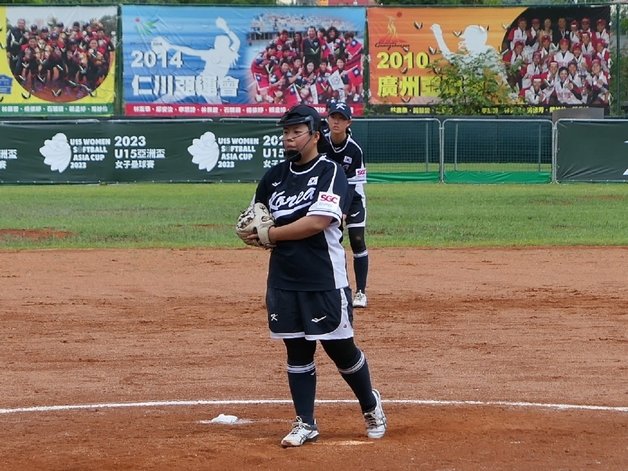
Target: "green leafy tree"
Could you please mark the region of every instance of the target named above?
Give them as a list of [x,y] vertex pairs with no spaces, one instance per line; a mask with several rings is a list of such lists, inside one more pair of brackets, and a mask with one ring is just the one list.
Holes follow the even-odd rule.
[[503,74],[495,68],[489,66],[490,60],[487,54],[479,54],[471,57],[467,55],[454,55],[448,60],[443,59],[429,66],[437,78],[438,90],[438,96],[441,101],[435,108],[438,114],[471,115],[486,114],[487,109],[493,109],[497,107],[516,104],[518,101],[511,88],[505,80]]

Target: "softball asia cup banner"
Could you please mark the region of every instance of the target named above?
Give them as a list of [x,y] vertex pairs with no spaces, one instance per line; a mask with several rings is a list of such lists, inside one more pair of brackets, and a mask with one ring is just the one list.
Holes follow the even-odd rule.
[[107,182],[234,182],[259,180],[266,170],[284,160],[281,131],[274,123],[249,123],[245,126],[236,122],[213,122],[205,120],[163,120],[154,119],[99,122],[95,120],[70,121],[6,122],[0,128],[0,183],[84,183]]
[[326,8],[305,7],[301,8],[237,8],[206,6],[138,6],[122,5],[122,32],[124,39],[123,89],[124,113],[128,116],[202,117],[207,116],[278,116],[296,103],[305,102],[323,110],[330,99],[346,100],[352,104],[354,115],[362,115],[364,99],[363,74],[365,9],[356,7]]
[[0,25],[6,25],[0,47],[0,116],[110,116],[114,114],[114,105],[116,84],[115,47],[117,40],[117,7],[32,7],[8,6],[0,8]]

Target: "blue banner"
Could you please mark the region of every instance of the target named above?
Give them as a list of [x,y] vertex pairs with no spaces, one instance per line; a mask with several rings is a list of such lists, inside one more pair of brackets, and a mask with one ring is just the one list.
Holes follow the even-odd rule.
[[366,9],[353,7],[326,9],[311,7],[300,8],[187,6],[122,5],[124,110],[127,116],[278,116],[295,103],[304,102],[323,109],[330,99],[343,99],[353,104],[355,114],[361,115],[364,99],[363,77],[364,41]]

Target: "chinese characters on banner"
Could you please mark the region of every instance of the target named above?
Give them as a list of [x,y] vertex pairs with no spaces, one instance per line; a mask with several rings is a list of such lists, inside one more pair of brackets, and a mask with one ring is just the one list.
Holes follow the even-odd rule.
[[284,160],[280,129],[272,123],[250,123],[243,127],[240,123],[215,122],[207,120],[187,121],[184,126],[175,120],[111,120],[105,126],[93,119],[77,122],[12,122],[0,127],[0,182],[74,182],[79,183],[117,181],[178,181],[182,182],[205,181],[254,181],[259,179],[267,169]]
[[438,102],[438,81],[429,66],[449,54],[469,54],[493,50],[498,58],[505,30],[524,9],[518,8],[505,8],[495,9],[485,8],[421,9],[401,8],[397,9],[383,8],[370,8],[368,12],[369,53],[371,57],[370,74],[371,103],[403,107],[405,105],[429,105]]
[[201,5],[130,5],[95,7],[0,6],[0,26],[5,26],[0,41],[0,116],[73,117],[121,115],[147,117],[276,117],[298,102],[309,104],[324,112],[329,101],[342,100],[350,104],[354,116],[363,116],[365,106],[373,105],[377,112],[425,114],[439,101],[439,82],[431,67],[441,60],[483,58],[511,88],[513,100],[533,113],[544,113],[556,108],[574,106],[610,107],[612,82],[610,6],[582,6],[514,8],[426,8],[367,7],[355,6],[330,7],[220,7]]
[[[568,7],[557,9],[540,7],[536,8],[371,8],[367,9],[370,65],[369,73],[370,105],[387,105],[392,113],[431,114],[430,105],[439,104],[439,83],[432,66],[455,59],[463,63],[480,57],[486,68],[492,69],[509,91],[509,102],[533,114],[571,106],[595,106],[608,107],[610,102],[611,56],[608,49],[611,42],[609,27],[610,13],[609,7]],[[506,103],[495,103],[495,114],[498,106]]]
[[0,116],[111,116],[114,112],[116,80],[117,7],[31,7],[7,6],[0,8],[0,24],[7,35],[1,40],[0,61]]
[[364,103],[364,76],[363,69],[365,8],[239,8],[195,6],[191,7],[125,6],[121,7],[125,48],[124,63],[124,112],[130,116],[225,117],[278,116],[296,103],[305,102],[324,111],[329,100],[343,100],[350,102],[356,115],[361,115]]

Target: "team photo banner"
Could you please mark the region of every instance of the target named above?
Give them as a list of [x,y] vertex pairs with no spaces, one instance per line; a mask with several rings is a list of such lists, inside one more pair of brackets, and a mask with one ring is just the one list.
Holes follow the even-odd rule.
[[370,77],[371,105],[430,105],[438,102],[438,81],[429,67],[448,54],[463,54],[467,51],[493,51],[499,57],[505,32],[515,18],[523,12],[523,8],[427,8],[423,9],[409,8],[369,8],[368,13],[369,52],[371,57]]
[[107,116],[114,115],[116,77],[117,7],[37,7],[8,6],[0,8],[0,25],[4,26],[0,54],[0,116]]
[[126,116],[213,117],[279,116],[296,103],[305,102],[323,111],[328,101],[334,99],[350,102],[355,115],[361,115],[364,103],[364,76],[363,72],[365,8],[348,7],[334,8],[240,8],[205,6],[137,6],[123,5],[122,10],[122,31],[124,38],[123,73],[123,90],[124,112]]
[[470,64],[475,59],[482,61],[509,90],[508,103],[494,103],[496,109],[488,109],[488,113],[504,112],[503,105],[522,106],[529,113],[545,113],[554,109],[592,106],[608,108],[611,100],[611,55],[608,48],[613,41],[610,29],[610,7],[563,7],[497,8],[368,8],[369,65],[370,105],[388,105],[388,111],[400,113],[432,113],[432,106],[439,104],[439,80],[435,70],[453,62]]

